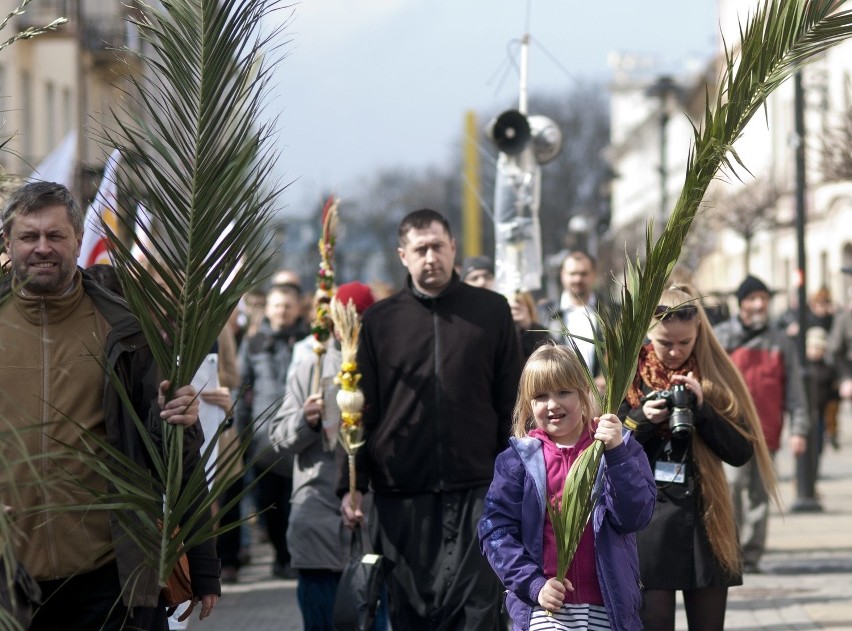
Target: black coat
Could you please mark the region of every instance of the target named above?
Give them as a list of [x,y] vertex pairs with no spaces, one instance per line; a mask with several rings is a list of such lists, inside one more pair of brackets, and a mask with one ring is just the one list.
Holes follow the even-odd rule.
[[549,342],[553,339],[545,326],[538,322],[533,322],[528,329],[520,329],[519,332],[523,359],[526,360],[540,346]]
[[[691,437],[679,439],[672,436],[665,423],[662,427],[647,420],[641,407],[633,409],[624,401],[617,414],[634,432],[634,436],[643,446],[657,481],[657,502],[650,526],[637,534],[641,579],[646,590],[681,590],[708,587],[723,587],[743,584],[741,575],[728,575],[713,553],[702,517],[703,501],[700,482],[696,477]],[[711,451],[723,461],[734,466],[742,466],[753,456],[752,443],[706,403],[693,411],[694,429]],[[684,474],[683,483],[662,482],[657,474],[668,463]],[[650,388],[643,384],[643,391],[650,392]]]
[[[161,448],[162,428],[157,400],[160,376],[137,319],[130,313],[125,302],[104,289],[83,271],[83,285],[86,292],[112,327],[106,339],[105,354],[108,365],[122,383],[123,389],[156,445]],[[112,516],[111,524],[120,578],[126,591],[122,594],[126,605],[157,605],[160,589],[151,568],[142,565],[143,557],[136,543],[128,537],[119,520]],[[133,421],[109,375],[104,371],[104,410],[108,441],[138,464],[148,464],[155,475],[148,455]],[[187,550],[193,595],[222,594],[219,579],[220,565],[212,538],[206,540]],[[200,451],[205,438],[199,421],[185,429],[183,443],[183,483],[187,481],[197,467],[201,465]],[[206,497],[197,497],[186,518],[202,512],[201,506]],[[126,515],[124,519],[135,519],[135,516]]]
[[[366,444],[358,452],[358,487],[365,491],[368,477],[376,493],[419,493],[460,490],[490,484],[496,455],[507,447],[511,418],[521,370],[521,358],[518,337],[506,298],[498,293],[466,285],[454,274],[449,286],[437,298],[416,294],[410,280],[403,290],[369,308],[364,315],[357,364],[362,374],[361,387],[365,396],[364,423]],[[342,466],[339,494],[348,490],[348,471]]]
[[309,325],[300,317],[294,324],[273,332],[265,320],[258,333],[242,341],[238,353],[238,365],[243,395],[236,401],[235,418],[239,431],[244,432],[250,425],[253,429],[251,442],[246,454],[247,459],[257,457],[257,465],[263,469],[271,467],[276,475],[292,478],[293,455],[279,453],[273,450],[269,439],[268,428],[269,421],[278,411],[285,397],[287,372],[292,359],[293,345],[310,333]]

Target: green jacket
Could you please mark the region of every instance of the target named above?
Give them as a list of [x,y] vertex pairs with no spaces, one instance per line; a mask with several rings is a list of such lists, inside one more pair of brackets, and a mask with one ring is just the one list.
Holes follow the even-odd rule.
[[[157,400],[160,378],[140,325],[123,300],[103,288],[81,269],[83,289],[110,326],[105,345],[103,358],[121,383],[134,410],[146,426],[149,434],[159,448],[162,444],[162,422],[159,417],[160,410]],[[109,518],[119,575],[123,589],[123,599],[127,606],[157,606],[160,591],[155,570],[145,565],[143,553],[138,544],[126,535],[123,520],[139,520],[138,515],[112,513]],[[105,370],[103,388],[103,407],[107,442],[137,464],[148,468],[153,478],[155,474],[129,409],[123,404],[120,393]],[[213,541],[209,540],[187,551],[194,594],[198,596],[221,593],[219,578],[220,566]],[[184,479],[200,464],[200,447],[204,440],[199,422],[184,431]],[[0,303],[11,293],[11,278],[6,278],[0,284]]]

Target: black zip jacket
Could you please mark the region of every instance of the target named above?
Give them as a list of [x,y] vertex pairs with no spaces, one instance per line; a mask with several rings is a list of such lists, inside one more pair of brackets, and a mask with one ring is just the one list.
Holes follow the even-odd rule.
[[[145,424],[156,445],[162,449],[162,422],[159,417],[160,410],[157,399],[161,377],[138,322],[129,310],[125,302],[103,288],[82,269],[84,289],[112,327],[105,344],[105,357],[108,364],[115,372],[139,417]],[[157,606],[160,591],[155,572],[143,563],[144,557],[134,541],[126,535],[120,519],[114,514],[110,520],[115,545],[119,576],[125,589],[123,599],[127,606]],[[104,409],[108,442],[138,464],[148,465],[155,475],[146,450],[130,415],[109,376],[104,374]],[[210,594],[222,595],[219,577],[221,567],[212,538],[186,550],[193,594],[199,597]],[[205,438],[199,421],[184,430],[183,454],[184,484],[196,467],[201,466],[200,450]],[[188,514],[199,513],[204,498],[198,496]],[[139,519],[128,514],[123,519]]]
[[[365,445],[358,450],[357,487],[365,492],[369,482],[376,493],[422,493],[460,490],[491,484],[495,458],[508,444],[512,408],[516,398],[522,362],[518,337],[506,299],[501,294],[463,284],[455,273],[448,287],[437,297],[424,296],[413,289],[410,277],[405,289],[375,304],[364,313],[357,363],[363,377],[360,383],[366,402],[364,412]],[[348,470],[343,466],[338,491],[341,496],[348,490]]]

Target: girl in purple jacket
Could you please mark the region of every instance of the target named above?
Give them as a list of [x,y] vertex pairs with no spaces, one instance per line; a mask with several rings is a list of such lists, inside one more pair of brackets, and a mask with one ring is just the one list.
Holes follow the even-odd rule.
[[[653,477],[642,447],[623,428],[617,416],[610,414],[595,418],[584,369],[572,350],[551,344],[540,347],[530,357],[523,370],[513,417],[513,435],[509,447],[496,458],[495,471],[479,526],[481,548],[506,589],[506,607],[516,630],[571,629],[642,630],[639,614],[641,590],[634,532],[645,527],[653,514],[656,493]],[[600,492],[564,582],[556,581],[557,542],[544,503],[560,497],[570,465],[595,439],[605,443],[604,460],[595,486]]]

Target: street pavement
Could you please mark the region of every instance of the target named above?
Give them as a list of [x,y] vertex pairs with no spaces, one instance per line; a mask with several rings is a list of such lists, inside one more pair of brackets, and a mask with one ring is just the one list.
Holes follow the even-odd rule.
[[[816,492],[823,512],[805,513],[780,512],[775,506],[771,513],[767,551],[761,563],[761,573],[745,574],[744,585],[730,589],[725,628],[730,631],[806,631],[818,629],[852,631],[852,418],[841,429],[840,449],[825,448]],[[190,631],[298,631],[303,628],[296,600],[296,580],[271,579],[272,549],[266,544],[258,543],[252,547],[252,563],[242,570],[237,584],[223,586],[223,595],[211,617],[201,623],[195,618],[189,625]],[[776,458],[784,507],[789,507],[795,499],[794,465],[790,456],[782,450]],[[677,630],[687,629],[685,616],[679,603]]]

